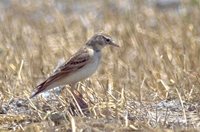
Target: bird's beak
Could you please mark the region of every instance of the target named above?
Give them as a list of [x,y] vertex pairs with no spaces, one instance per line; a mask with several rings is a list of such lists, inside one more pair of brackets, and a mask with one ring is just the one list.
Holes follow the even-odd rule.
[[109,44],[116,47],[121,47],[118,45],[114,42],[113,42]]

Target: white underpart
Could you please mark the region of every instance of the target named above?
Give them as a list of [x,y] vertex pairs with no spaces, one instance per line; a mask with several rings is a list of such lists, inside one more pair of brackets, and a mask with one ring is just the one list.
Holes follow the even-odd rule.
[[88,62],[91,62],[87,64],[83,67],[75,72],[70,74],[63,78],[59,80],[58,80],[52,84],[47,87],[45,91],[59,86],[63,86],[69,84],[74,84],[91,76],[97,69],[99,65],[101,57],[101,51],[97,52],[91,49],[89,49],[89,53],[91,56],[91,61]]

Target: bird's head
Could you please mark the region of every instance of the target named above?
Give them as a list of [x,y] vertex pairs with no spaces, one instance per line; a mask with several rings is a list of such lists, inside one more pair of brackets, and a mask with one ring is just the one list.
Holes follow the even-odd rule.
[[93,36],[92,37],[86,44],[87,45],[92,47],[96,50],[100,50],[104,47],[108,45],[115,46],[116,47],[120,47],[116,44],[115,43],[110,36],[105,34],[99,33],[100,34],[96,34]]

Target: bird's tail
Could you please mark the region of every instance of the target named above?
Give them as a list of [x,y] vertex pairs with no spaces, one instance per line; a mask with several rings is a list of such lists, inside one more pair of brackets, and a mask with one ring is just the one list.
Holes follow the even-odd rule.
[[36,89],[37,91],[33,93],[30,97],[30,99],[43,92],[44,91],[46,91],[46,86],[47,88],[46,83],[48,81],[44,81],[44,82],[37,86]]

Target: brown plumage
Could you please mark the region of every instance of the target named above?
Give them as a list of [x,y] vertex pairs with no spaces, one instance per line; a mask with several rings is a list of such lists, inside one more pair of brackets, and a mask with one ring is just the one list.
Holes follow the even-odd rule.
[[73,85],[79,81],[84,79],[92,75],[96,70],[100,62],[101,56],[101,50],[104,46],[109,45],[117,46],[108,35],[100,34],[96,34],[87,42],[85,46],[78,51],[64,64],[59,67],[55,72],[55,73],[48,78],[36,87],[36,91],[31,97],[31,98],[34,97],[40,93],[58,86],[67,85],[65,84]]

